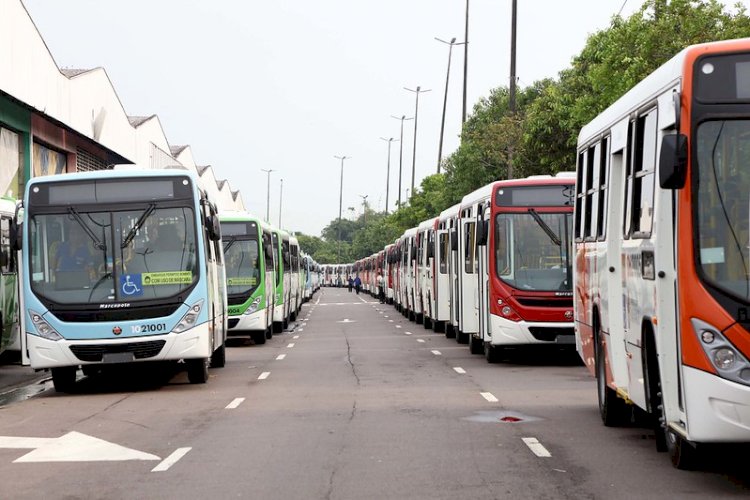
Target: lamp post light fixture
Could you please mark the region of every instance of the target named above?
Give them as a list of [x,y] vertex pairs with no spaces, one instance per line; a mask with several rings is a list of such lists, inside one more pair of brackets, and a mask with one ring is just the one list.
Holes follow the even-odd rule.
[[262,169],[260,170],[267,173],[267,204],[266,217],[265,219],[267,223],[270,223],[270,173],[276,171],[272,169]]
[[344,160],[352,158],[347,156],[333,156],[341,161],[340,178],[340,194],[339,215],[338,220],[337,243],[337,263],[341,263],[340,256],[341,229],[342,215],[343,186],[343,176]]
[[405,90],[415,93],[416,97],[415,104],[415,115],[414,119],[415,123],[414,129],[413,148],[412,174],[411,183],[411,189],[412,193],[414,192],[415,176],[416,150],[417,135],[418,113],[419,93],[425,93],[431,91],[431,89],[422,90],[420,86],[417,86],[416,89],[411,89],[404,87]]
[[395,139],[398,143],[400,141],[392,137],[388,138],[380,137],[380,139],[388,143],[387,171],[386,190],[385,214],[388,215],[389,188],[390,163],[391,155],[391,144]]
[[408,118],[404,115],[399,117],[397,116],[391,115],[393,119],[397,119],[401,121],[400,133],[400,137],[399,166],[398,189],[398,196],[397,207],[400,208],[401,206],[402,182],[402,174],[403,152],[403,133],[404,121],[415,119],[412,117]]
[[456,38],[454,37],[448,42],[439,38],[435,37],[435,40],[445,44],[449,45],[448,59],[446,79],[442,115],[440,133],[438,158],[437,159],[437,172],[439,175],[441,168],[441,163],[443,142],[445,121],[447,101],[451,63],[452,49],[454,45],[465,45],[465,42],[456,43]]

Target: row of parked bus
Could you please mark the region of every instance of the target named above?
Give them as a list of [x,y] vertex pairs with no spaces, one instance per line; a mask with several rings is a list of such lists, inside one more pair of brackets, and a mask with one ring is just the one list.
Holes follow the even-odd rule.
[[[179,169],[158,170],[120,170],[67,174],[30,179],[22,203],[10,203],[15,212],[2,214],[2,239],[3,293],[10,295],[16,284],[9,278],[17,272],[19,301],[3,301],[3,347],[19,347],[23,363],[37,370],[50,369],[56,391],[67,392],[75,385],[78,367],[91,376],[109,365],[150,361],[184,361],[190,383],[206,383],[209,367],[224,367],[227,336],[248,336],[260,345],[295,319],[303,302],[310,299],[320,284],[320,266],[301,251],[296,237],[244,213],[220,214],[194,174]],[[9,324],[8,318],[17,318],[15,325]]]
[[494,362],[507,347],[523,344],[573,344],[596,381],[600,415],[605,426],[644,421],[655,428],[657,450],[666,451],[677,468],[691,468],[705,444],[750,442],[750,84],[750,38],[702,44],[686,48],[630,90],[579,131],[576,173],[491,183],[464,197],[461,203],[411,229],[381,251],[352,265],[367,290],[379,293],[377,275],[383,276],[388,300],[410,318],[470,344],[471,353],[481,353]]

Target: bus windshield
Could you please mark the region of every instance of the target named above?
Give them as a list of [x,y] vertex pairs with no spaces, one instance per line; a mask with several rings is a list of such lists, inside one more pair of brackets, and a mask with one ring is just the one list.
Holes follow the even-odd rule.
[[716,287],[746,301],[750,301],[750,257],[747,252],[750,241],[750,169],[750,120],[706,121],[699,125],[697,131],[697,164],[696,173],[697,203],[693,204],[697,226],[698,265],[704,278]]
[[225,268],[227,284],[227,294],[232,295],[248,295],[255,291],[260,283],[259,242],[257,237],[247,237],[241,240],[234,235],[224,239]]
[[497,276],[508,285],[521,290],[530,291],[572,291],[571,269],[571,261],[569,257],[572,233],[572,213],[540,213],[532,209],[523,213],[505,213],[497,215],[495,221],[495,260]]
[[159,208],[156,203],[144,207],[107,211],[96,209],[79,211],[72,207],[61,213],[61,207],[52,207],[56,213],[33,213],[29,219],[31,288],[36,295],[56,304],[80,304],[163,299],[183,292],[197,281],[199,272],[196,263],[195,217],[192,208]]

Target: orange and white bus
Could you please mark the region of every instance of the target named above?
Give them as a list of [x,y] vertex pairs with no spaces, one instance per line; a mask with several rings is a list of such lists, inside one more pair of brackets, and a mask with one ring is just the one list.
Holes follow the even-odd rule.
[[699,456],[700,444],[750,442],[750,137],[750,38],[689,46],[648,76],[581,130],[578,141],[575,225],[574,292],[577,349],[592,374],[596,376],[601,417],[605,425],[615,425],[630,418],[632,404],[648,414],[655,426],[657,449],[668,452],[675,467],[690,468]]

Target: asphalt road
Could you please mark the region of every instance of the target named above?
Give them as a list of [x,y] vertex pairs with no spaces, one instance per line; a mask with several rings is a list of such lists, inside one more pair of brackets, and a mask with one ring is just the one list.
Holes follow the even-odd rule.
[[341,289],[324,289],[305,306],[298,322],[260,347],[248,344],[231,346],[225,369],[212,369],[208,385],[190,385],[176,366],[139,368],[80,380],[74,394],[58,394],[48,388],[36,395],[0,405],[0,498],[183,498],[336,499],[542,499],[723,498],[748,497],[750,479],[741,448],[713,450],[701,470],[686,472],[673,469],[666,456],[656,452],[650,430],[640,427],[604,428],[597,413],[595,383],[573,352],[522,352],[495,366],[469,353],[468,347],[406,320],[391,307]]

